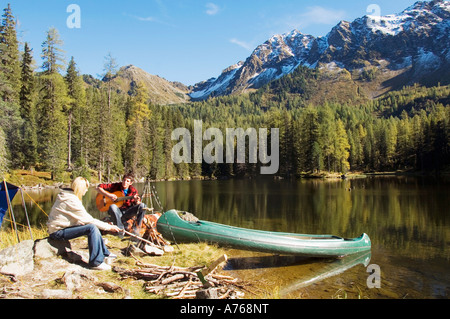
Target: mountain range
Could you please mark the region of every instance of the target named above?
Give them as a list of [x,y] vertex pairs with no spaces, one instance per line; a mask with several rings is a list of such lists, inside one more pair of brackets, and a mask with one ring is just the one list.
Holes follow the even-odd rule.
[[148,86],[153,102],[163,104],[183,103],[192,100],[203,100],[211,97],[228,95],[254,91],[273,81],[291,73],[299,67],[317,68],[323,73],[332,75],[333,81],[344,79],[352,81],[367,98],[374,98],[391,90],[415,83],[426,85],[446,84],[450,83],[450,9],[450,0],[419,1],[399,14],[378,17],[367,15],[351,22],[341,21],[324,37],[316,37],[304,34],[297,30],[281,35],[275,35],[255,49],[247,59],[227,68],[216,78],[212,78],[189,87],[177,82],[170,82],[157,76],[152,75],[134,66],[123,67],[116,77],[115,82],[120,90],[127,91],[139,80]]

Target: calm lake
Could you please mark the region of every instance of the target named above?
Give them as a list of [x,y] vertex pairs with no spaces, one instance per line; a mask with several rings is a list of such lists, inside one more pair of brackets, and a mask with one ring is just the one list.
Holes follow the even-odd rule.
[[[228,249],[229,260],[225,268],[231,274],[245,280],[258,283],[254,290],[267,291],[267,297],[286,298],[416,298],[447,299],[450,295],[450,209],[450,181],[431,178],[383,176],[344,180],[276,180],[269,178],[242,180],[153,182],[165,210],[175,208],[193,213],[200,219],[241,227],[275,231],[317,234],[331,234],[344,237],[356,237],[366,232],[372,240],[372,251],[367,254],[331,260],[280,256]],[[27,195],[31,196],[45,212],[49,213],[58,190],[28,190],[25,199],[32,224],[46,223],[46,216]],[[95,207],[96,191],[92,188],[84,198],[85,205],[92,215],[98,218],[104,217]],[[20,193],[14,199],[14,210],[18,223],[25,223]],[[137,184],[138,189],[141,193],[145,185]],[[4,227],[10,226],[4,221]]]

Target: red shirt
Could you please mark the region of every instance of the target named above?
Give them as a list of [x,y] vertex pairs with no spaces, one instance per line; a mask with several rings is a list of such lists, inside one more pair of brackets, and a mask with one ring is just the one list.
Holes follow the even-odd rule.
[[[125,196],[124,189],[122,185],[122,183],[113,183],[109,184],[101,184],[97,187],[104,189],[110,193],[114,193],[118,191],[122,192],[123,196]],[[125,200],[123,204],[120,208],[121,210],[125,210],[135,205],[136,205],[135,199],[127,199],[129,200]],[[131,185],[130,185],[128,189],[128,192],[126,196],[134,196],[138,194],[138,192],[136,188]]]

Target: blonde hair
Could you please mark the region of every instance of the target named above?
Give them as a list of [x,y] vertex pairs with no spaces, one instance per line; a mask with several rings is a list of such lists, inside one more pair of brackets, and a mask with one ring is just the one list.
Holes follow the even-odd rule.
[[74,192],[75,195],[81,200],[86,191],[89,187],[89,182],[86,178],[82,177],[77,177],[72,183],[71,187]]

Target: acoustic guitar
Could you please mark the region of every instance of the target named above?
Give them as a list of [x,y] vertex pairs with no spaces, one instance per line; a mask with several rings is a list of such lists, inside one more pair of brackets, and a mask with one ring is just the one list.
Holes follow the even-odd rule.
[[113,204],[117,205],[120,208],[126,200],[134,198],[134,196],[123,196],[123,193],[120,191],[116,191],[116,192],[111,193],[116,195],[117,197],[116,201],[111,200],[110,198],[102,194],[98,193],[96,199],[97,208],[102,212],[107,212],[110,206]]

